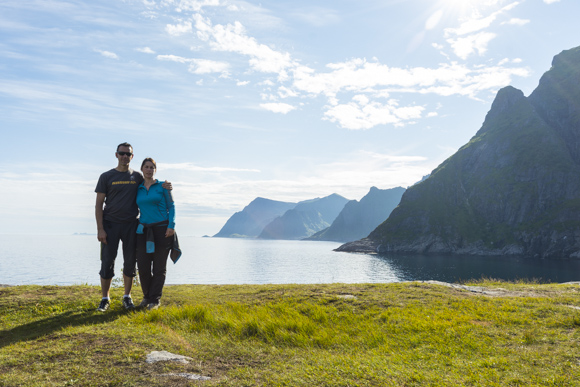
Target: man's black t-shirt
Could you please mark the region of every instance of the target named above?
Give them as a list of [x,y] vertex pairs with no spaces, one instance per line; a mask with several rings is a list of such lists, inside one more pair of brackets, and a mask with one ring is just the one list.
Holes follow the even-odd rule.
[[139,186],[144,180],[141,174],[131,169],[125,172],[121,172],[115,169],[112,169],[101,174],[94,192],[106,194],[103,218],[105,221],[109,221],[117,223],[122,223],[134,221],[137,217],[139,212],[136,202],[136,195]]

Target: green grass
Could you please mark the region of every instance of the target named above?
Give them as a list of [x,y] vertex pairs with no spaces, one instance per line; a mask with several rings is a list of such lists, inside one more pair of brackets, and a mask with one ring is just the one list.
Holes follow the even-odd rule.
[[[111,310],[105,313],[95,312],[99,289],[91,286],[50,287],[32,286],[0,288],[0,386],[185,386],[190,385],[225,386],[580,386],[580,311],[570,307],[580,305],[580,288],[575,285],[514,283],[484,280],[471,285],[495,289],[500,296],[488,296],[464,290],[426,283],[299,285],[221,286],[186,285],[166,287],[162,307],[155,311],[124,312],[120,306],[121,289],[114,289],[114,300]],[[166,363],[146,364],[146,355],[153,350],[164,350],[193,358],[190,364]],[[160,375],[172,372],[186,372],[210,376],[212,380],[201,382]]]

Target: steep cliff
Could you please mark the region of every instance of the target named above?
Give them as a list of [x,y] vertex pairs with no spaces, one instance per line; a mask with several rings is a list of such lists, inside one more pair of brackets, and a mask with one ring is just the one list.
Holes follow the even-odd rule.
[[580,47],[560,53],[554,58],[551,69],[543,75],[536,89],[527,99],[520,90],[507,86],[499,91],[481,128],[469,142],[432,172],[428,179],[408,189],[403,196],[400,204],[385,222],[379,226],[365,239],[341,246],[340,250],[421,253],[447,253],[501,255],[517,255],[559,258],[580,258]]
[[329,226],[336,218],[348,200],[337,194],[332,195],[307,201],[301,202],[294,208],[288,211],[267,225],[259,236],[260,239],[284,239],[288,240],[301,239],[308,237],[317,232]]
[[395,207],[399,204],[402,195],[405,191],[403,187],[381,190],[373,186],[368,193],[360,201],[352,200],[347,203],[331,225],[327,228],[305,239],[313,240],[347,242],[356,240],[365,237],[387,218]]

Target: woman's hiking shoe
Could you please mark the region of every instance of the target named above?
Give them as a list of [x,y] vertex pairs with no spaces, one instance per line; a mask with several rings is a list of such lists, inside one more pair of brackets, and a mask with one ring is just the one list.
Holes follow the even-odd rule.
[[110,301],[106,299],[102,299],[97,309],[97,311],[102,312],[106,311],[110,306]]
[[145,298],[144,298],[139,305],[140,308],[143,308],[148,306],[149,304],[149,300]]
[[160,304],[159,302],[155,303],[149,303],[148,307],[147,305],[148,310],[154,310],[159,308]]
[[134,303],[133,302],[131,297],[123,297],[123,301],[122,303],[124,308],[127,309],[134,309],[135,307]]

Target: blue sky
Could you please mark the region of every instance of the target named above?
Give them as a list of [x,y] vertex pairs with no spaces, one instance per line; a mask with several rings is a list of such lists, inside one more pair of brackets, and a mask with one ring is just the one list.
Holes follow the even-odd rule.
[[135,157],[132,166],[137,170],[143,157],[154,157],[158,163],[157,178],[172,180],[177,207],[177,231],[182,235],[214,235],[231,215],[259,196],[286,201],[298,201],[338,193],[349,199],[361,199],[373,185],[383,189],[414,184],[467,142],[480,127],[498,89],[511,84],[529,96],[557,53],[580,45],[580,3],[576,0],[387,0],[286,1],[184,0],[3,0],[0,4],[0,178],[3,188],[0,233],[67,234],[78,232],[95,233],[94,188],[100,173],[116,166],[115,145],[127,141],[134,145]]

